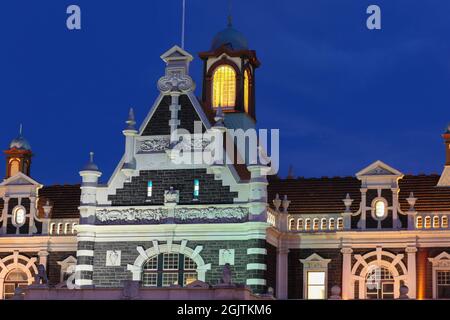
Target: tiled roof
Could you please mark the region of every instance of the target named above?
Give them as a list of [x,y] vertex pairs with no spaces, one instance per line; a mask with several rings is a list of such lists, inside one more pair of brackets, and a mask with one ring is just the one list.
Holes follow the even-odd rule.
[[79,218],[79,212],[78,208],[80,204],[80,199],[81,191],[79,183],[74,185],[61,185],[45,186],[39,190],[39,201],[38,206],[40,215],[42,215],[42,207],[48,200],[53,207],[51,215],[52,218]]
[[[301,213],[322,214],[341,213],[346,209],[342,201],[348,192],[353,200],[351,211],[354,212],[358,210],[361,198],[360,191],[361,182],[356,177],[341,177],[327,178],[326,178],[271,179],[268,188],[268,198],[269,204],[273,207],[272,201],[278,193],[281,199],[286,194],[291,202],[289,208],[290,213]],[[399,182],[400,192],[399,197],[402,210],[408,210],[409,206],[406,200],[409,196],[410,192],[414,192],[414,197],[418,198],[415,207],[418,212],[438,211],[450,211],[450,187],[436,187],[437,183],[439,179],[439,175],[406,175]]]

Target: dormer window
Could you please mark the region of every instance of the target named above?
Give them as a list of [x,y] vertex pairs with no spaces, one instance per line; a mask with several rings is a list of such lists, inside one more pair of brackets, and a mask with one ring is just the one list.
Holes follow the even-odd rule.
[[373,218],[380,221],[386,218],[387,216],[387,201],[383,198],[380,197],[375,199],[374,200],[372,203],[372,214]]
[[221,106],[223,108],[234,108],[236,100],[236,73],[232,66],[226,65],[221,65],[214,71],[213,78],[213,107],[217,108],[217,107]]
[[14,208],[13,213],[13,221],[15,226],[18,227],[22,226],[25,223],[26,219],[26,211],[24,207],[22,206],[18,206]]

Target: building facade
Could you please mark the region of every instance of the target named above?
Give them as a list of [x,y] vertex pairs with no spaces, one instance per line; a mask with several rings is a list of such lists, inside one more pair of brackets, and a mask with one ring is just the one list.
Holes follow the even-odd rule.
[[[130,281],[147,290],[160,287],[183,288],[193,284],[238,285],[250,288],[254,294],[273,293],[277,299],[397,299],[406,285],[410,299],[450,298],[450,126],[444,134],[446,162],[442,175],[406,175],[379,160],[350,177],[309,179],[289,177],[285,180],[270,174],[270,163],[252,160],[247,145],[229,139],[232,130],[252,131],[256,125],[255,74],[260,64],[255,51],[249,48],[246,38],[232,26],[230,21],[228,27],[216,35],[209,50],[199,54],[204,67],[201,99],[195,96],[195,83],[189,75],[189,66],[194,57],[176,45],[161,56],[165,64],[165,72],[157,83],[159,94],[141,125],[137,128],[134,113],[130,110],[124,131],[124,153],[111,177],[103,184],[102,172],[94,162],[93,154],[80,172],[81,185],[43,186],[31,178],[32,149],[22,134],[12,141],[6,155],[6,178],[0,185],[0,297],[13,297],[15,289],[33,284],[39,265],[45,266],[50,289],[67,287],[76,290],[102,290],[120,288]],[[202,156],[220,138],[220,161],[205,162]]]

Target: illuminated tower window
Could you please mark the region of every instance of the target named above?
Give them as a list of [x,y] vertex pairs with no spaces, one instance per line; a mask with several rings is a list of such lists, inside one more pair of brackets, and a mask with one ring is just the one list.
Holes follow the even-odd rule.
[[147,186],[147,197],[150,197],[148,198],[152,197],[153,182],[152,181],[148,181]]
[[200,183],[199,179],[195,179],[194,182],[194,192],[193,194],[195,199],[197,199],[199,197],[200,187]]
[[234,70],[231,66],[226,65],[222,65],[215,70],[213,77],[213,107],[217,107],[220,106],[225,108],[230,107],[234,107],[236,98],[236,74]]
[[249,71],[247,70],[245,70],[244,75],[244,108],[246,113],[248,113],[249,105]]
[[10,160],[10,176],[14,176],[15,175],[19,172],[20,160],[15,158]]

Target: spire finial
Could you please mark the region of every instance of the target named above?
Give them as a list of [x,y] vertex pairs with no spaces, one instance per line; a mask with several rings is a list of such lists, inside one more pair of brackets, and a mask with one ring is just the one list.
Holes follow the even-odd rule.
[[232,2],[233,1],[229,0],[228,5],[229,3],[229,11],[227,21],[228,19],[228,27],[232,27]]
[[90,156],[90,163],[93,163],[94,161],[94,152],[91,151],[89,154]]
[[21,124],[20,122],[19,132],[20,136],[22,136],[23,128],[22,122]]
[[127,126],[128,124],[127,130],[135,130],[135,126],[136,122],[135,119],[134,110],[135,109],[131,108],[129,110],[128,118],[126,122]]

